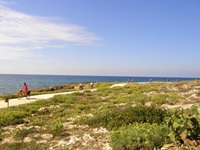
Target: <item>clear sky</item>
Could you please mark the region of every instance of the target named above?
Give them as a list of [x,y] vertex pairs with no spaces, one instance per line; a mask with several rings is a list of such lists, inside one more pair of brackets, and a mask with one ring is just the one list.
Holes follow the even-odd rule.
[[200,0],[0,0],[0,73],[23,74],[46,74],[69,75],[103,75],[126,76],[154,76],[177,77],[200,77]]

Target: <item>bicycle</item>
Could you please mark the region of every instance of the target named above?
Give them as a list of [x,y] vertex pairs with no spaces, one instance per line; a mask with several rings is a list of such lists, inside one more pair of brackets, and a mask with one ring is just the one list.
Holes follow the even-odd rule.
[[30,97],[31,91],[23,92],[25,91],[21,90],[18,92],[20,95],[19,99],[18,97],[19,100],[23,98],[24,97],[26,97],[26,99],[30,99]]

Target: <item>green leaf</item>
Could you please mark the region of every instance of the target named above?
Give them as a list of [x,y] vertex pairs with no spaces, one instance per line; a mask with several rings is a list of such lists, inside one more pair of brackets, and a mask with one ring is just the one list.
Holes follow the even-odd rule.
[[187,125],[188,125],[190,129],[193,129],[194,127],[191,122],[192,121],[188,121]]
[[198,111],[198,107],[194,105],[192,105],[190,109],[191,116],[192,115],[193,115],[197,113]]
[[173,128],[176,129],[180,127],[181,125],[176,122],[173,123]]
[[170,134],[168,135],[173,142],[175,142],[175,135],[171,132],[172,133],[168,133]]
[[200,116],[197,116],[196,119],[197,120],[199,125],[200,125]]

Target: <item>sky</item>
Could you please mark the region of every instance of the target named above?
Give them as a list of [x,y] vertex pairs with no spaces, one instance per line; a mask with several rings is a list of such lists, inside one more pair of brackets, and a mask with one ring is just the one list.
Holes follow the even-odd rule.
[[60,75],[92,75],[115,76],[144,76],[167,77],[200,77],[200,0],[36,0],[0,0],[0,74],[37,74]]

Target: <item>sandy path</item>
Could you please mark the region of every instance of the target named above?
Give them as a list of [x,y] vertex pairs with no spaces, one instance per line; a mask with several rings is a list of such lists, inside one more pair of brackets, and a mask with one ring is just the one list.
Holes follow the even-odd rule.
[[[32,96],[28,99],[24,98],[18,99],[19,98],[14,99],[10,99],[9,102],[9,107],[16,106],[18,105],[30,103],[38,100],[51,98],[55,95],[71,94],[76,92],[78,91],[74,91],[72,92],[66,92],[58,93],[48,94],[36,95]],[[0,108],[4,108],[8,107],[8,103],[3,100],[1,101],[0,102]]]

